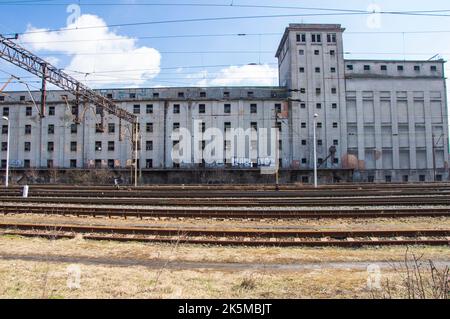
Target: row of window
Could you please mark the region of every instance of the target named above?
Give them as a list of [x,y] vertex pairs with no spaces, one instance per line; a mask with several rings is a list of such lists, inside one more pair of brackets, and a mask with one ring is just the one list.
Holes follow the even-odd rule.
[[[106,161],[108,169],[109,168],[114,168],[116,167],[114,159],[109,159]],[[97,159],[93,162],[95,163],[95,168],[103,168],[103,160],[99,159]],[[153,166],[153,159],[146,159],[146,164],[145,168],[149,169],[154,167]],[[71,159],[70,162],[70,168],[77,168],[77,160],[75,159]],[[25,159],[24,162],[23,167],[26,168],[30,168],[31,166],[31,162],[29,159]],[[50,159],[48,160],[47,161],[47,168],[53,168],[54,166],[54,161]],[[6,160],[2,160],[1,163],[1,168],[6,168]],[[140,167],[139,158],[137,161],[138,167]]]
[[[299,72],[301,73],[305,73],[305,67],[299,67]],[[316,67],[315,69],[315,73],[321,73],[321,69],[320,67]],[[330,70],[331,73],[336,73],[336,69],[335,67],[331,67]]]
[[[331,57],[335,57],[336,56],[336,52],[335,50],[331,50],[330,49],[329,54]],[[321,50],[317,49],[315,50],[314,51],[314,55],[318,56],[320,55],[320,51]],[[305,55],[305,50],[303,49],[299,49],[299,55]]]
[[[364,65],[363,67],[364,71],[371,71],[372,67],[371,65]],[[387,71],[388,69],[388,65],[380,65],[380,70],[383,71]],[[414,71],[419,72],[421,71],[421,66],[417,65],[416,65],[413,67]],[[429,67],[431,72],[436,72],[437,70],[437,66],[433,65]],[[354,65],[350,64],[347,64],[347,70],[352,71],[354,70]],[[397,70],[400,71],[404,71],[404,66],[402,65],[397,65]]]
[[[310,41],[313,43],[321,43],[322,41],[322,34],[318,33],[314,33],[310,34]],[[297,33],[296,36],[296,41],[300,43],[306,43],[307,41],[307,34],[305,33]],[[327,43],[336,43],[337,41],[337,34],[335,33],[328,33],[326,36]]]
[[[206,98],[208,96],[207,95],[205,91],[200,91],[198,97],[202,98]],[[186,97],[185,92],[180,92],[177,92],[177,97],[180,98],[184,98]],[[223,97],[226,98],[230,98],[231,95],[229,91],[225,91],[224,93],[223,91]],[[252,98],[254,97],[254,92],[252,91],[247,91],[247,97]],[[132,99],[136,99],[137,97],[136,93],[129,93],[129,98]],[[153,99],[154,98],[159,98],[160,96],[161,95],[157,92],[156,92],[152,94]],[[106,98],[113,99],[113,94],[109,93],[105,96],[108,97]]]

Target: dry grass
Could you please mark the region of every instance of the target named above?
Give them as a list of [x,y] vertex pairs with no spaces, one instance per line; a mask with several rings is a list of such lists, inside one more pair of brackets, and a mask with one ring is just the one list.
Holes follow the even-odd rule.
[[[367,287],[368,271],[345,266],[338,269],[326,268],[325,262],[390,261],[400,261],[404,259],[405,247],[398,247],[350,249],[326,248],[321,249],[305,248],[275,248],[209,247],[178,245],[169,245],[86,241],[80,238],[72,240],[48,240],[35,238],[29,239],[11,236],[0,236],[0,298],[370,298],[374,295]],[[220,270],[197,269],[193,270],[174,270],[166,266],[174,261],[211,262],[239,262],[264,264],[317,263],[318,268],[311,270],[270,271],[261,269],[252,271]],[[113,262],[100,264],[84,263],[78,264],[81,270],[81,289],[69,289],[67,283],[69,262],[64,261],[58,262],[54,259],[65,257],[83,257],[86,261],[102,258]],[[440,260],[450,259],[450,247],[415,247],[414,252],[429,259]],[[163,261],[162,266],[158,269],[137,265],[119,265],[113,261]],[[402,277],[393,269],[383,269],[383,278],[389,278],[392,286],[402,286]],[[393,291],[391,298],[404,297],[401,290]],[[39,257],[39,260],[25,260],[24,256]],[[1,259],[1,256],[19,256],[9,260]]]

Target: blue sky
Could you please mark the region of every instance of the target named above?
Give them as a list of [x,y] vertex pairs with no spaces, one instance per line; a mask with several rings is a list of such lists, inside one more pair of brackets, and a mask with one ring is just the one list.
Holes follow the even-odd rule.
[[[34,33],[22,36],[19,42],[73,75],[96,87],[136,87],[207,85],[277,85],[275,52],[284,29],[290,23],[341,23],[347,30],[344,37],[345,51],[350,52],[345,58],[429,59],[437,53],[446,59],[450,56],[450,17],[431,17],[382,15],[379,26],[375,28],[368,26],[368,15],[348,16],[292,17],[172,23],[82,30],[65,33]],[[384,11],[400,11],[450,9],[448,2],[443,0],[420,1],[416,0],[388,1],[263,1],[240,0],[206,1],[191,0],[161,1],[140,0],[128,1],[78,1],[56,0],[52,1],[2,0],[0,4],[1,17],[0,30],[2,34],[31,31],[38,29],[59,29],[67,27],[67,20],[70,14],[66,11],[69,4],[79,4],[82,16],[76,25],[81,26],[169,20],[237,16],[303,14],[324,13],[323,11],[311,10],[262,8],[243,8],[235,5],[263,5],[367,10],[372,3]],[[10,65],[0,61],[0,70],[23,77],[33,88],[39,86],[37,79]],[[158,4],[207,4],[226,5],[212,7],[190,6],[149,6],[135,5],[143,3]],[[253,35],[170,38],[147,38],[161,36],[239,34],[243,33]],[[445,33],[403,34],[401,32],[422,31],[449,31]],[[24,89],[23,84],[11,84],[8,89]],[[0,84],[8,77],[5,73],[0,73]],[[116,40],[93,41],[100,38]],[[378,32],[373,34],[359,33],[358,32]],[[248,66],[249,62],[260,65]],[[127,4],[115,6],[110,3]],[[400,32],[392,34],[379,32]]]

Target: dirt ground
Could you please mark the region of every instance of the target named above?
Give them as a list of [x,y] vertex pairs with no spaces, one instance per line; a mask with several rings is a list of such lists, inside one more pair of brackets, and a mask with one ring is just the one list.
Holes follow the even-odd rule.
[[[374,298],[387,297],[382,284],[390,279],[390,296],[402,298],[406,296],[400,271],[393,269],[405,259],[405,247],[380,247],[353,249],[325,248],[266,248],[216,247],[182,245],[104,242],[88,241],[81,238],[66,240],[29,239],[11,236],[0,236],[0,298]],[[409,250],[426,261],[431,258],[440,268],[450,264],[450,247],[414,247]],[[379,267],[380,287],[370,290],[368,286],[368,278],[372,278],[366,267]]]

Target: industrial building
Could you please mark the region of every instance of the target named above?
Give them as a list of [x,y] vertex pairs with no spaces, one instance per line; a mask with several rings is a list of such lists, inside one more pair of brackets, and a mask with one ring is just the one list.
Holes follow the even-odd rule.
[[[198,182],[213,181],[217,182],[270,181],[272,177],[262,173],[261,167],[279,167],[281,181],[310,183],[314,165],[319,166],[319,181],[324,182],[350,181],[361,182],[415,182],[449,180],[448,118],[444,61],[344,60],[343,28],[339,25],[317,24],[291,24],[286,30],[276,53],[279,63],[279,87],[215,87],[116,89],[98,91],[103,95],[139,118],[138,165],[143,182]],[[0,112],[9,118],[11,123],[10,162],[12,169],[19,173],[33,169],[41,170],[52,169],[73,170],[105,168],[118,172],[128,172],[133,163],[133,143],[131,126],[82,102],[75,104],[75,97],[62,91],[48,91],[45,114],[40,114],[33,102],[39,103],[41,92],[25,92],[9,92],[0,98]],[[234,143],[224,134],[223,141],[224,159],[211,162],[190,160],[179,162],[173,160],[172,151],[181,142],[173,139],[173,134],[183,128],[193,133],[196,129],[195,122],[200,120],[201,134],[211,127],[224,131],[233,128],[252,129],[256,131],[273,128],[277,131],[278,151],[267,154],[260,149],[260,144],[249,138],[241,155],[234,152]],[[8,125],[5,121],[2,125],[1,166],[6,167],[6,157]],[[314,128],[316,132],[317,163],[312,153]],[[193,135],[189,145],[193,149],[199,144]],[[208,141],[200,137],[200,149],[207,147]]]

